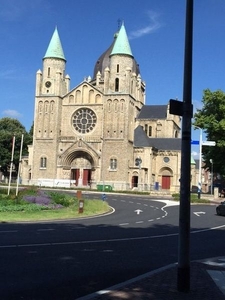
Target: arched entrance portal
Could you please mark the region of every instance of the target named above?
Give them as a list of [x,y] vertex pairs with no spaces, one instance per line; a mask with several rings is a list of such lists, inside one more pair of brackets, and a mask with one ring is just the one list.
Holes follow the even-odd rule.
[[131,183],[131,188],[139,187],[138,186],[138,173],[136,172],[134,172],[132,176]]
[[86,157],[77,157],[72,161],[71,166],[71,179],[74,180],[75,180],[75,185],[78,186],[85,186],[90,185],[91,181],[91,175],[92,165],[90,160]]
[[[80,149],[78,150],[75,148],[76,144],[72,147],[71,147],[66,151],[64,153],[61,157],[61,161],[59,163],[63,166],[63,170],[65,170],[68,177],[66,177],[72,181],[75,181],[75,185],[80,187],[85,186],[90,186],[91,182],[95,180],[96,174],[96,166],[99,158],[96,153],[92,149],[82,150]],[[80,147],[82,146],[82,142],[79,146]]]
[[162,179],[161,184],[161,188],[164,189],[168,189],[166,190],[170,189],[171,183],[171,179],[173,175],[172,170],[169,168],[162,168],[160,174],[161,172]]

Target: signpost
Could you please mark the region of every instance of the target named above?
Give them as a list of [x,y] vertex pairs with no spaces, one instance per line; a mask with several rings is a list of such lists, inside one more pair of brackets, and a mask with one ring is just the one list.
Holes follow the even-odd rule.
[[216,142],[214,141],[202,141],[202,129],[196,126],[194,126],[200,130],[200,139],[199,141],[195,140],[191,140],[191,145],[199,145],[199,172],[198,189],[198,196],[199,200],[201,196],[201,183],[202,169],[201,165],[202,161],[202,146],[215,146],[216,144]]
[[191,140],[191,144],[194,145],[199,145],[199,141],[195,140]]
[[202,141],[202,146],[215,146],[216,144],[216,142],[214,141]]

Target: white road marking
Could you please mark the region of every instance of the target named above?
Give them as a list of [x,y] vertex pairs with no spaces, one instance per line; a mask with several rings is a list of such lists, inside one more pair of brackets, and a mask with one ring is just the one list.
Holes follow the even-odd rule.
[[37,229],[37,231],[54,231],[56,229],[50,228],[45,228],[41,229]]
[[130,224],[128,223],[123,223],[119,224],[119,226],[125,226]]
[[0,233],[14,233],[19,231],[17,230],[10,230],[6,231],[0,231]]
[[[60,242],[44,243],[30,244],[26,244],[20,245],[22,244],[14,245],[6,245],[0,246],[0,248],[12,248],[21,247],[19,248],[26,247],[36,247],[53,246],[72,245],[81,245],[98,243],[113,242],[129,241],[134,240],[142,240],[160,238],[168,237],[177,236],[180,234],[178,233],[173,233],[169,234],[166,234],[149,236],[139,237],[128,238],[108,239],[98,240],[80,241]],[[194,234],[208,231],[215,230],[222,228],[225,228],[225,224],[220,226],[214,227],[206,229],[198,230],[189,232],[192,234]]]
[[138,216],[141,212],[144,212],[142,210],[138,209],[137,210],[133,211],[137,213]]
[[134,223],[139,224],[143,223],[143,221],[142,221],[138,221]]
[[157,199],[153,201],[162,202],[166,204],[164,207],[171,206],[178,206],[179,205],[179,201],[167,200],[160,200]]
[[200,211],[202,212],[193,212],[193,214],[194,214],[199,217],[200,217],[201,214],[205,214],[207,213]]

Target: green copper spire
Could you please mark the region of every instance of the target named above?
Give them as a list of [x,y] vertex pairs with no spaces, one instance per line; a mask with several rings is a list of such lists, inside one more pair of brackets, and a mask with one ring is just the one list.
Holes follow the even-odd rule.
[[114,46],[112,50],[111,55],[118,54],[124,54],[128,55],[133,56],[132,53],[128,39],[127,34],[125,29],[124,24],[122,24],[115,42]]
[[66,60],[64,54],[61,43],[58,32],[57,28],[55,28],[55,30],[53,34],[47,50],[45,54],[44,58],[59,58],[65,60]]

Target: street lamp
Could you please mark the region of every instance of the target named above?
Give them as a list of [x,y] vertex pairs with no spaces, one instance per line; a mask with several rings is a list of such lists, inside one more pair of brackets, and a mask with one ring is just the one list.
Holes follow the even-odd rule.
[[213,177],[214,179],[213,174],[213,159],[210,159],[211,167],[211,196],[213,193]]
[[202,128],[199,127],[194,125],[194,127],[200,130],[199,145],[199,166],[198,183],[198,199],[202,198],[201,197],[201,189],[202,173]]

